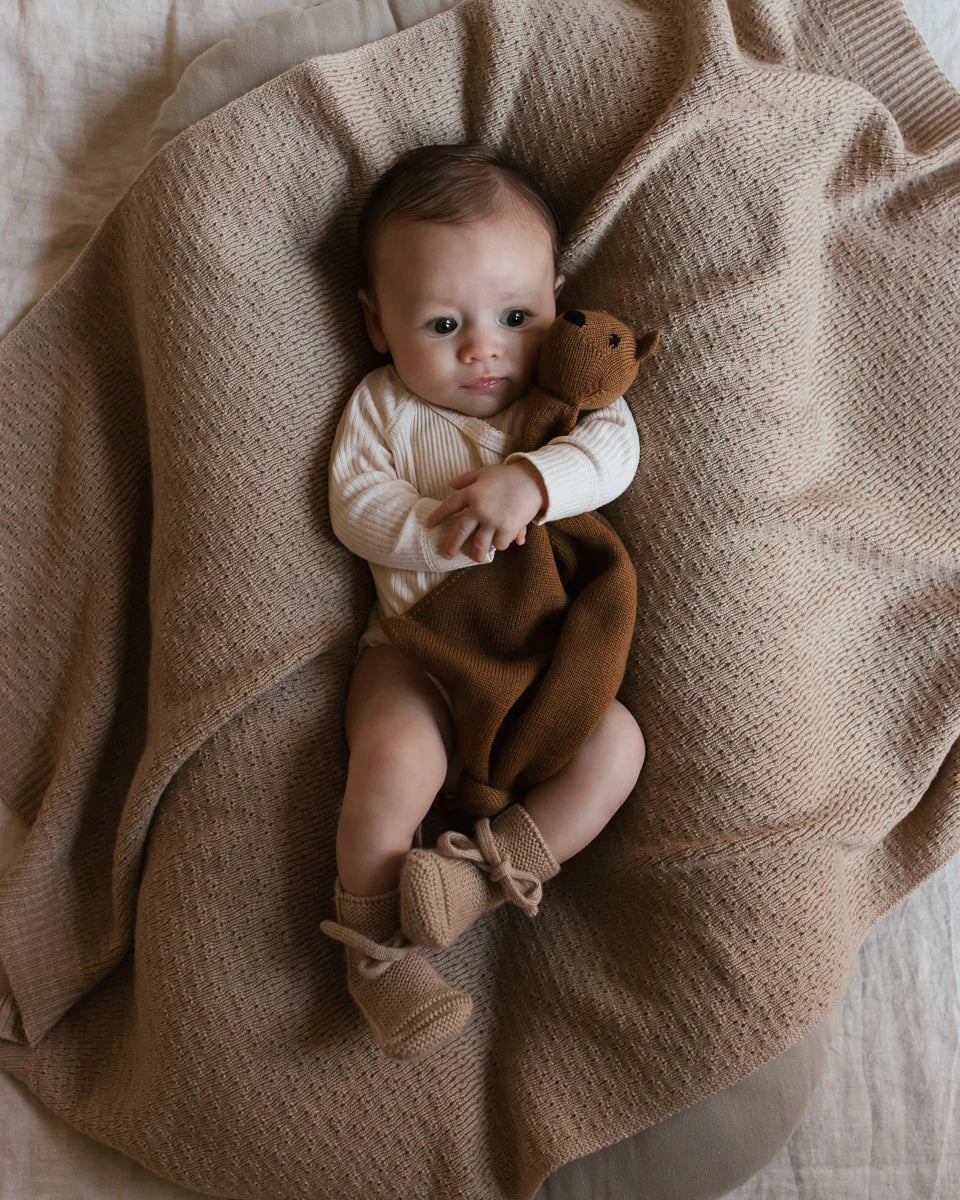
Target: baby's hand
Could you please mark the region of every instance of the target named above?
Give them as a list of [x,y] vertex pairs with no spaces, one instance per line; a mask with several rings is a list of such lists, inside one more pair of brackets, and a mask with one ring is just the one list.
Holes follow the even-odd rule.
[[473,538],[472,558],[480,564],[489,560],[491,545],[503,551],[515,540],[524,545],[526,525],[544,510],[548,502],[546,488],[536,467],[526,459],[518,459],[511,463],[491,465],[468,471],[447,481],[455,490],[426,517],[425,525],[429,527],[458,514],[452,521],[450,533],[441,552],[444,557],[454,557],[468,539]]

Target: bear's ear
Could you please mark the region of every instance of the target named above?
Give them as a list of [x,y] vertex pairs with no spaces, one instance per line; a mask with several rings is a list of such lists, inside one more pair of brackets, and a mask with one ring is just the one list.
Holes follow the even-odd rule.
[[636,340],[636,361],[639,362],[650,356],[658,347],[660,342],[660,330],[650,330]]

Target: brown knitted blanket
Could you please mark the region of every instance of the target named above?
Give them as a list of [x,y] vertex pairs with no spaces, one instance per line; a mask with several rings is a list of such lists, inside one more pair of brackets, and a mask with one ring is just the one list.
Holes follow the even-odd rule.
[[[883,914],[960,848],[960,541],[960,96],[937,71],[896,0],[467,0],[379,43],[308,62],[222,109],[169,143],[124,194],[73,267],[1,343],[3,488],[0,504],[2,798],[33,824],[20,859],[0,886],[0,954],[13,988],[0,1002],[0,1063],[71,1124],[189,1188],[242,1199],[525,1200],[557,1165],[623,1138],[738,1080],[809,1033],[841,998],[861,939]],[[386,1059],[347,994],[342,947],[317,929],[332,912],[337,814],[348,762],[341,717],[353,656],[373,598],[368,570],[328,528],[325,468],[341,406],[373,362],[356,299],[355,219],[372,182],[408,146],[455,139],[497,144],[551,188],[567,233],[561,266],[577,304],[664,334],[634,404],[643,454],[635,483],[604,511],[636,567],[639,610],[619,699],[637,716],[648,750],[636,790],[606,828],[548,884],[536,920],[504,905],[431,960],[476,1003],[465,1035],[421,1064]]]

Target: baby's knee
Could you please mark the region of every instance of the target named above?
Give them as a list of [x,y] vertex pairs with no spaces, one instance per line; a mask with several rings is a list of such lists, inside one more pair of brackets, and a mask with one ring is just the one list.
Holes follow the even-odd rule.
[[610,766],[621,771],[625,777],[632,775],[631,786],[638,776],[645,760],[646,744],[642,731],[632,713],[619,700],[613,699],[595,732],[603,743],[603,753]]

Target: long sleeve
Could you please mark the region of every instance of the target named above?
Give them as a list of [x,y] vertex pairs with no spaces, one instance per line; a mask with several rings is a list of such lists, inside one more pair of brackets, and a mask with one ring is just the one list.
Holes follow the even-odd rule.
[[529,459],[539,471],[547,488],[548,504],[545,512],[533,522],[537,525],[599,508],[621,494],[633,480],[639,464],[640,448],[636,422],[623,396],[612,404],[584,415],[570,433],[553,439],[535,451],[511,453],[503,460],[507,463],[519,458]]
[[328,498],[331,526],[336,537],[351,551],[371,563],[390,568],[417,571],[446,572],[480,564],[462,552],[448,559],[440,555],[450,529],[443,522],[427,529],[423,521],[441,501],[421,495],[410,482],[398,476],[389,436],[397,417],[385,400],[376,398],[362,381],[347,403],[335,433],[330,460]]

